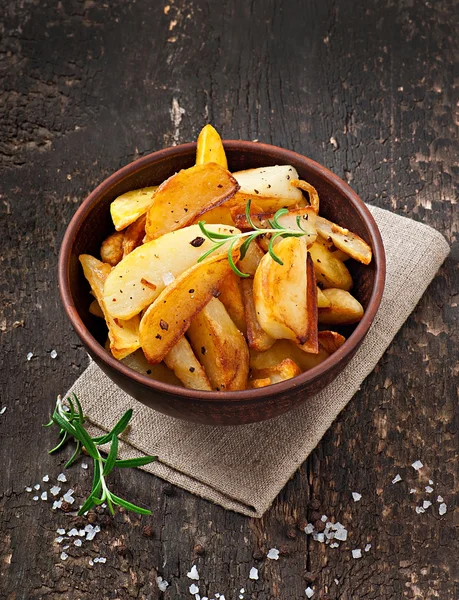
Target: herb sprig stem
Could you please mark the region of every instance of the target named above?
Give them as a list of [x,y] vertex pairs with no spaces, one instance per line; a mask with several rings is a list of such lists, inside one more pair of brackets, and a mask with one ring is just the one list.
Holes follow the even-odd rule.
[[[93,480],[91,493],[78,512],[78,515],[82,515],[95,506],[106,502],[110,512],[114,515],[114,504],[140,514],[151,514],[150,510],[135,505],[117,496],[109,490],[105,479],[115,467],[122,468],[143,466],[154,461],[157,457],[147,456],[130,459],[117,459],[119,443],[118,436],[125,430],[128,425],[133,413],[132,409],[128,410],[107,434],[92,438],[83,426],[85,419],[82,408],[77,396],[73,393],[73,398],[66,398],[66,405],[59,396],[49,423],[44,426],[49,427],[55,424],[60,428],[59,434],[61,438],[59,442],[49,453],[54,453],[72,438],[76,441],[76,447],[72,456],[66,464],[66,468],[72,465],[84,449],[94,462]],[[101,453],[99,447],[110,442],[110,446],[106,459]]]

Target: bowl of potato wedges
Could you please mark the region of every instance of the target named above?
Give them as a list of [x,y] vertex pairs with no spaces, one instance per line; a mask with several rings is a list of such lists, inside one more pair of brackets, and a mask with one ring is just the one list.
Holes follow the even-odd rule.
[[104,180],[80,206],[66,230],[59,257],[59,285],[65,312],[91,357],[117,386],[149,407],[176,418],[214,425],[238,425],[274,418],[305,402],[324,388],[346,367],[365,337],[378,310],[385,282],[385,253],[378,227],[364,203],[346,183],[317,162],[286,149],[250,141],[223,141],[211,125],[203,127],[196,142],[163,149],[132,162]]

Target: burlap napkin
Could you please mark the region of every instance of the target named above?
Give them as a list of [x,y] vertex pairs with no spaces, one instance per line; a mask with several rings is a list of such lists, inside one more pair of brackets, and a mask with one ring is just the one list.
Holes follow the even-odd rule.
[[381,231],[387,255],[387,274],[385,290],[381,305],[374,322],[363,344],[347,368],[323,391],[292,412],[267,422],[235,427],[218,427],[192,424],[162,415],[137,402],[114,385],[92,361],[89,366],[70,390],[78,395],[94,428],[109,430],[126,409],[134,407],[132,426],[120,448],[122,458],[138,456],[144,453],[158,455],[158,461],[145,467],[147,471],[204,498],[245,515],[261,517],[290,477],[312,451],[336,417],[356,392],[365,378],[373,369],[395,335],[414,308],[449,252],[448,245],[440,233],[425,225],[374,207],[369,207]]

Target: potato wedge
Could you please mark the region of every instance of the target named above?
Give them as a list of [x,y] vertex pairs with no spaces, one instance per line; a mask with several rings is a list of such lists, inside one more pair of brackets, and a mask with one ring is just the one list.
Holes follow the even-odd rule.
[[206,262],[196,264],[183,273],[174,281],[167,286],[145,312],[140,323],[140,344],[148,361],[154,364],[160,362],[187,330],[192,320],[219,291],[221,283],[232,271],[226,254],[211,255]]
[[251,275],[252,277],[254,276],[259,264],[265,253],[263,251],[258,244],[255,239],[249,246],[247,251],[245,257],[240,259],[238,263],[238,267],[243,273]]
[[326,247],[321,244],[316,242],[309,249],[314,265],[317,280],[323,288],[339,288],[348,291],[352,288],[353,282],[349,271],[342,261],[335,257],[334,253],[330,252]]
[[111,267],[107,264],[100,261],[92,256],[82,254],[79,258],[84,274],[90,285],[93,293],[103,312],[109,332],[110,346],[113,356],[118,359],[124,358],[139,348],[140,344],[139,337],[139,328],[140,318],[136,316],[128,320],[115,319],[107,311],[103,295],[104,284],[111,271]]
[[196,164],[198,165],[212,162],[218,164],[228,170],[228,165],[225,152],[220,135],[218,133],[212,125],[208,124],[201,130],[197,141]]
[[207,211],[218,206],[233,196],[239,188],[236,180],[227,170],[215,163],[206,163],[183,170],[166,180],[156,191],[154,201],[147,214],[146,231],[147,239],[152,240],[191,224],[198,216]]
[[248,344],[251,349],[262,351],[269,349],[275,343],[275,339],[269,335],[264,331],[259,323],[257,318],[253,296],[253,279],[241,279],[240,283],[245,312],[247,335]]
[[[312,268],[307,269],[307,251],[305,239],[299,238],[284,238],[276,247],[276,254],[284,264],[277,263],[268,253],[263,257],[255,274],[253,290],[254,300],[257,318],[263,330],[275,339],[293,339],[301,343],[305,343],[313,333],[311,328],[313,320],[317,325],[316,307],[317,297],[315,281]],[[308,294],[308,285],[311,289]]]
[[249,353],[245,339],[234,323],[220,300],[213,298],[200,313],[195,316],[188,329],[187,335],[194,350],[205,369],[213,388],[219,391],[228,391],[241,390],[246,388],[249,366]]
[[141,349],[139,349],[120,361],[133,370],[154,380],[169,384],[181,386],[182,383],[172,370],[169,369],[165,364],[161,363],[152,366],[146,359]]
[[115,266],[120,262],[123,257],[123,246],[124,232],[115,232],[110,235],[103,241],[100,249],[100,253],[102,262],[109,264],[111,266]]
[[348,292],[342,289],[337,289],[332,288],[328,289],[324,289],[323,292],[330,302],[330,307],[319,309],[319,314],[318,318],[320,324],[352,324],[360,321],[364,314],[364,310],[361,304]]
[[331,240],[326,239],[318,235],[316,241],[317,244],[324,246],[327,250],[331,252],[335,258],[344,262],[350,259],[349,255],[343,252],[336,247]]
[[251,381],[249,382],[253,388],[263,387],[284,381],[292,378],[298,375],[302,372],[299,366],[290,358],[284,358],[281,362],[274,366],[258,370],[253,370],[251,374]]
[[318,331],[318,318],[317,295],[317,289],[314,268],[311,257],[308,252],[306,264],[306,277],[307,281],[306,300],[307,324],[307,334],[306,339],[300,346],[303,351],[315,354],[319,352]]
[[221,224],[226,225],[232,227],[236,227],[233,219],[231,213],[229,206],[225,203],[223,204],[203,213],[194,219],[193,223],[197,224],[200,221],[205,221],[206,224]]
[[97,300],[95,298],[91,303],[89,307],[89,312],[95,316],[96,316],[100,318],[104,318],[104,314]]
[[325,239],[332,242],[336,248],[347,254],[352,258],[366,265],[370,263],[372,259],[372,252],[371,248],[362,238],[346,229],[322,217],[317,217],[317,230],[320,236]]
[[319,352],[315,354],[304,352],[295,342],[288,340],[278,340],[271,348],[263,352],[260,352],[250,349],[250,366],[252,370],[258,370],[273,367],[280,363],[285,359],[290,358],[298,365],[303,372],[312,368],[324,361],[330,354],[322,347],[319,348]]
[[123,245],[123,258],[132,252],[136,248],[141,245],[142,245],[145,235],[146,213],[145,215],[140,216],[137,220],[127,227],[124,232]]
[[319,331],[318,337],[320,346],[326,350],[330,355],[332,354],[342,346],[346,340],[346,338],[337,332],[327,330],[325,331]]
[[239,281],[239,277],[233,272],[231,272],[221,285],[219,299],[225,307],[230,317],[238,329],[245,335],[246,333],[246,326],[245,313]]
[[[144,244],[127,255],[113,270],[107,278],[104,289],[104,300],[110,315],[117,318],[127,319],[139,313],[156,299],[165,287],[186,270],[196,264],[201,255],[214,246],[208,239],[203,238],[199,226],[195,225],[165,235],[158,239]],[[238,233],[237,229],[214,225],[209,225],[208,230],[227,234],[231,229],[234,233]],[[227,249],[226,245],[212,255],[226,254]]]
[[255,198],[267,198],[279,200],[290,205],[302,200],[303,196],[300,190],[293,186],[290,181],[298,179],[298,173],[295,168],[289,165],[276,165],[278,166],[265,167],[250,169],[233,173],[240,187],[240,196],[249,194]]
[[318,308],[324,308],[330,306],[330,302],[327,297],[323,294],[322,290],[318,287],[317,288],[317,304]]
[[309,201],[310,205],[317,215],[319,212],[319,196],[316,190],[312,185],[305,181],[297,179],[291,180],[291,185],[308,193]]
[[[208,378],[203,368],[197,359],[187,339],[183,336],[178,341],[164,357],[165,364],[171,369],[186,388],[201,390],[211,391],[212,388]],[[149,365],[155,367],[159,365]]]
[[137,220],[140,216],[148,211],[154,200],[154,194],[159,186],[151,186],[127,192],[118,197],[111,203],[110,210],[111,215],[116,231],[122,230]]

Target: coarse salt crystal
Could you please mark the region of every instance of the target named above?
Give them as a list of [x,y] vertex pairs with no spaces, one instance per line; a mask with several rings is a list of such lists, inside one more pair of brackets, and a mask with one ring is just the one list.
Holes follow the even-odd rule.
[[87,468],[88,470],[88,464],[86,463],[82,463],[81,466],[81,468],[86,470]]
[[[279,550],[275,548],[272,548],[268,551],[267,558],[273,560],[278,560],[279,558]],[[241,592],[239,593],[244,593],[242,592]]]
[[343,529],[338,529],[335,534],[335,540],[344,541],[346,541],[348,533],[346,529],[342,528]]
[[66,532],[65,529],[61,528],[59,528],[55,531],[60,535],[65,535]]
[[46,501],[48,498],[47,493],[45,490],[41,495],[41,500],[42,500]]
[[335,578],[334,581],[335,584],[338,585],[339,585],[339,580]]
[[92,566],[94,565],[94,563],[92,559],[89,559],[89,565]]
[[30,493],[31,491],[32,493],[32,487],[27,487],[26,486],[25,491]]
[[33,499],[33,501],[38,501],[39,500],[39,496],[34,496]]
[[425,512],[425,509],[423,507],[417,506],[415,508],[417,514],[421,514]]
[[61,491],[61,487],[57,486],[53,486],[50,490],[50,492],[53,496],[57,496],[60,492]]
[[423,508],[425,509],[429,508],[432,504],[432,502],[425,500],[423,502]]
[[56,541],[59,545],[63,540],[64,538],[61,536],[59,536],[55,538],[55,543]]
[[310,534],[313,533],[314,529],[314,527],[312,523],[308,523],[304,530],[306,534]]
[[305,593],[308,598],[311,598],[314,594],[314,592],[312,588],[308,587],[305,589]]
[[27,355],[27,361],[30,361],[32,359],[33,355],[32,351],[31,353],[30,351]]
[[439,513],[440,515],[444,515],[447,511],[447,505],[445,503],[441,503],[439,507]]
[[323,533],[318,533],[317,536],[317,541],[321,543],[324,543],[325,539],[325,537]]
[[68,536],[73,537],[78,535],[79,533],[77,529],[76,528],[72,528],[72,529],[68,531]]
[[423,464],[419,459],[410,465],[417,471],[420,470],[423,466]]
[[164,283],[166,286],[173,282],[175,279],[175,278],[171,272],[166,272],[162,274],[162,278]]
[[371,549],[371,544],[369,543],[365,546],[364,551],[367,552]]
[[72,494],[74,493],[74,490],[70,489],[64,494],[63,499],[63,500],[69,504],[73,504],[75,501]]
[[258,570],[257,568],[253,567],[250,570],[249,574],[249,578],[253,580],[257,580],[259,579]]
[[106,563],[107,559],[106,557],[99,557],[99,563]]
[[57,478],[57,481],[62,482],[67,482],[67,479],[65,474],[64,473],[60,473]]
[[74,545],[78,547],[81,547],[82,545],[82,541],[81,539],[78,539],[74,540]]
[[190,571],[190,572],[187,573],[187,577],[190,579],[198,581],[199,580],[199,576],[196,565],[193,565]]
[[429,478],[429,485],[433,485],[434,484],[433,480],[430,480]]
[[442,503],[444,499],[443,498],[441,495],[438,495],[437,498],[437,502]]
[[69,545],[65,545],[64,547],[63,545],[63,550],[67,550],[70,546]]
[[61,560],[65,561],[66,559],[67,561],[68,556],[69,555],[65,552],[62,552],[60,556]]
[[50,357],[53,359],[56,359],[57,357],[57,351],[53,349],[50,353]]
[[53,502],[52,509],[55,510],[59,508],[61,508],[62,504],[62,500],[58,500]]
[[331,543],[329,547],[331,548],[335,548],[339,547],[339,544],[335,542]]
[[199,591],[199,587],[194,584],[191,584],[189,588],[189,593],[193,595],[198,593]]
[[416,489],[415,488],[411,488],[409,493],[412,494],[416,493]]
[[357,559],[362,557],[362,554],[361,549],[353,549],[352,551],[352,555],[354,559]]
[[241,588],[239,592],[240,594],[244,594],[245,593],[245,589],[243,588]]
[[35,490],[39,490],[40,488],[40,484],[35,484],[34,487]]
[[45,475],[44,477],[43,475],[42,481],[44,482],[48,482],[49,480],[49,475]]
[[88,541],[92,541],[97,533],[100,532],[100,527],[96,525],[96,526],[87,532],[86,539]]
[[5,405],[1,410],[0,408],[0,415],[2,415],[6,412],[7,408]]
[[324,522],[325,522],[329,519],[328,518],[326,515],[322,515],[321,517],[321,521]]
[[352,492],[352,496],[354,501],[357,502],[362,498],[361,494],[356,492]]
[[392,484],[394,484],[402,480],[401,476],[398,474],[397,474],[392,481]]
[[80,529],[78,532],[78,536],[83,537],[84,537],[86,533],[84,529]]
[[165,592],[167,588],[169,585],[169,583],[160,576],[157,576],[156,580],[157,582],[158,588],[161,590],[159,591]]

